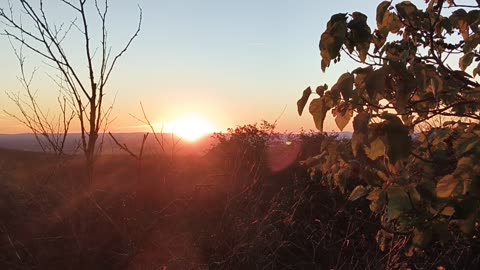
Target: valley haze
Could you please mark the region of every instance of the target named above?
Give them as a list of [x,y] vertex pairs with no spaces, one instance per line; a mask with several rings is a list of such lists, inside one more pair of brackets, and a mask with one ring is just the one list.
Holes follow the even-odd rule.
[[[211,147],[217,143],[216,139],[209,135],[205,136],[194,142],[189,142],[169,133],[164,133],[163,136],[167,152],[171,152],[172,141],[178,141],[175,150],[176,154],[183,155],[204,155]],[[30,133],[22,133],[20,134],[0,134],[0,148],[36,152],[42,152],[41,148],[35,139],[34,135]],[[126,144],[132,151],[139,151],[144,133],[136,132],[134,133],[113,133],[114,137],[122,144]],[[81,136],[79,133],[70,133],[67,137],[65,144],[65,153],[70,154],[81,154],[79,147]],[[120,149],[106,132],[103,138],[102,154],[126,154],[126,152]],[[150,133],[145,144],[146,154],[154,154],[160,151],[159,147],[153,135]],[[330,134],[337,134],[339,138],[351,138],[352,132],[331,132]],[[288,140],[287,134],[279,140]],[[299,134],[292,134],[293,138]],[[156,135],[161,138],[161,133]],[[101,142],[102,135],[99,137]]]

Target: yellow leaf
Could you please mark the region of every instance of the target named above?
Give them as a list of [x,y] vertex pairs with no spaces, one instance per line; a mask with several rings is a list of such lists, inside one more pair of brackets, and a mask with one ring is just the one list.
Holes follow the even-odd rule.
[[463,188],[460,184],[460,183],[453,175],[449,174],[450,175],[446,175],[438,181],[436,189],[437,197],[443,199],[447,199],[454,195],[459,194],[462,192],[462,188]]
[[389,177],[382,171],[381,170],[377,170],[376,173],[377,176],[384,181],[387,182],[389,181]]
[[367,155],[371,160],[375,160],[379,158],[380,157],[384,156],[386,148],[385,147],[384,143],[380,137],[377,137],[374,141],[370,143],[370,147],[366,146],[365,147],[365,152]]
[[333,115],[334,115],[337,126],[340,130],[340,131],[344,131],[343,130],[349,122],[351,118],[353,115],[353,110],[348,108],[342,113],[341,109],[337,109],[333,111]]
[[441,213],[443,215],[452,217],[455,212],[455,211],[454,207],[448,206],[444,208]]
[[348,200],[353,201],[357,200],[358,199],[367,195],[368,194],[368,190],[363,186],[361,185],[357,185],[351,193],[348,199]]
[[311,101],[309,108],[309,112],[313,115],[314,121],[316,127],[319,131],[323,132],[323,126],[327,111],[324,101],[322,98],[318,98]]

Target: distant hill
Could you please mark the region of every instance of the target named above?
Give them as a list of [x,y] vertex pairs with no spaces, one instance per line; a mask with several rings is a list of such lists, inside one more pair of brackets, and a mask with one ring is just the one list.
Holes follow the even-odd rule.
[[[0,148],[8,149],[12,149],[25,151],[36,152],[42,152],[42,150],[38,143],[33,134],[0,134]],[[80,134],[70,134],[67,138],[65,146],[65,153],[74,153],[80,139]]]
[[0,160],[7,159],[11,160],[12,159],[26,160],[31,159],[37,159],[44,158],[49,157],[47,156],[49,155],[38,152],[20,150],[16,149],[12,149],[4,148],[0,147]]
[[327,132],[327,134],[334,135],[338,135],[338,138],[341,139],[351,139],[352,135],[352,132]]
[[[177,154],[203,154],[209,149],[214,142],[214,138],[206,137],[196,142],[192,143],[182,140],[174,135],[170,134],[157,134],[158,141],[163,142],[165,151],[170,154],[172,150]],[[0,148],[36,152],[42,152],[41,148],[37,142],[33,134],[0,134]],[[126,144],[131,151],[138,152],[140,149],[144,133],[117,133],[113,136],[122,144]],[[118,154],[125,153],[115,143],[107,133],[99,138],[99,142],[102,146],[102,154]],[[72,154],[80,153],[79,147],[81,140],[81,134],[69,134],[65,144],[65,153]],[[156,138],[151,134],[149,134],[144,149],[145,154],[159,153],[163,151],[158,143]]]
[[[207,136],[195,142],[189,142],[181,139],[171,134],[157,134],[158,141],[163,141],[165,152],[171,154],[172,150],[178,155],[202,155],[208,151],[216,142],[211,136]],[[36,152],[41,152],[42,150],[35,139],[34,134],[0,134],[0,148]],[[138,153],[143,139],[144,133],[115,133],[114,136],[121,144],[126,144],[131,151]],[[120,154],[125,153],[115,143],[107,133],[98,140],[102,143],[102,154]],[[80,134],[73,133],[68,135],[65,146],[65,153],[70,154],[82,153],[79,150],[81,138]],[[150,133],[144,148],[144,154],[153,154],[163,152],[155,137]],[[352,132],[329,132],[329,134],[338,134],[339,138],[351,138]]]

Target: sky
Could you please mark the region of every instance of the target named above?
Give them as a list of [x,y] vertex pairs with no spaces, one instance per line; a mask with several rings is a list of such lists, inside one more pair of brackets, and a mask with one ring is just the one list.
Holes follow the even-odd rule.
[[[319,39],[331,15],[341,12],[361,11],[369,16],[370,24],[373,28],[377,1],[265,0],[232,1],[228,0],[132,0],[126,1],[110,0],[108,24],[110,40],[113,50],[119,50],[135,30],[138,19],[138,4],[143,10],[141,33],[117,65],[107,88],[106,102],[115,101],[109,130],[115,132],[127,132],[140,131],[145,127],[131,115],[141,116],[140,102],[153,123],[168,123],[189,115],[195,115],[208,121],[218,132],[230,127],[266,120],[272,122],[277,119],[277,130],[297,132],[302,128],[306,130],[314,129],[313,119],[307,110],[301,117],[297,115],[296,102],[307,85],[314,88],[325,83],[332,87],[339,75],[356,67],[346,60],[322,73],[320,66]],[[6,114],[4,110],[15,113],[15,106],[8,99],[5,93],[22,91],[17,78],[19,71],[18,63],[7,39],[0,35],[0,75],[0,133],[15,133],[28,132],[24,127]],[[26,52],[28,69],[39,68],[32,85],[38,91],[39,101],[51,114],[57,113],[55,103],[58,91],[49,77],[54,71],[39,58]],[[66,50],[81,68],[86,66],[78,32],[72,31],[65,44]],[[56,21],[69,20],[72,14],[58,0],[48,0],[48,15]],[[339,131],[330,116],[325,123],[325,131]]]

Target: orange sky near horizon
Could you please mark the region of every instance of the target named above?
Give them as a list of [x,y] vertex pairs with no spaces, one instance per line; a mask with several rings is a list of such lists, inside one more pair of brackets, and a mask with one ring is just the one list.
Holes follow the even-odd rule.
[[[344,57],[341,62],[328,69],[326,73],[321,72],[318,44],[320,35],[324,30],[331,15],[340,12],[362,11],[369,16],[369,23],[374,27],[376,1],[341,1],[337,2],[312,0],[294,1],[287,0],[239,1],[208,0],[203,1],[175,0],[139,0],[135,1],[111,1],[108,25],[110,41],[114,50],[119,50],[135,29],[138,17],[137,2],[142,8],[144,18],[140,35],[118,63],[107,86],[106,105],[115,101],[107,132],[142,132],[147,130],[134,116],[142,118],[141,102],[151,122],[159,125],[172,123],[190,115],[195,115],[209,123],[215,131],[224,131],[228,128],[267,120],[271,122],[277,121],[277,131],[295,131],[316,129],[307,107],[301,118],[297,113],[296,103],[307,86],[315,87],[326,83],[331,87],[340,75],[357,67]],[[4,92],[21,93],[21,86],[17,79],[19,66],[8,41],[4,36],[0,36],[0,50],[2,54],[0,65],[1,82],[0,87],[0,133],[28,133],[28,129],[4,112],[19,113]],[[37,93],[39,104],[52,116],[59,112],[56,103],[58,89],[49,77],[55,72],[40,58],[26,51],[27,72],[39,68],[32,84]],[[73,32],[65,42],[66,52],[73,56],[73,61],[81,70],[86,66],[78,32]],[[47,8],[51,18],[68,19],[68,13],[54,5]],[[325,131],[339,131],[329,111],[325,124]],[[72,126],[71,132],[79,132],[77,121]],[[414,1],[420,8],[424,1]],[[351,124],[344,130],[352,131]]]

